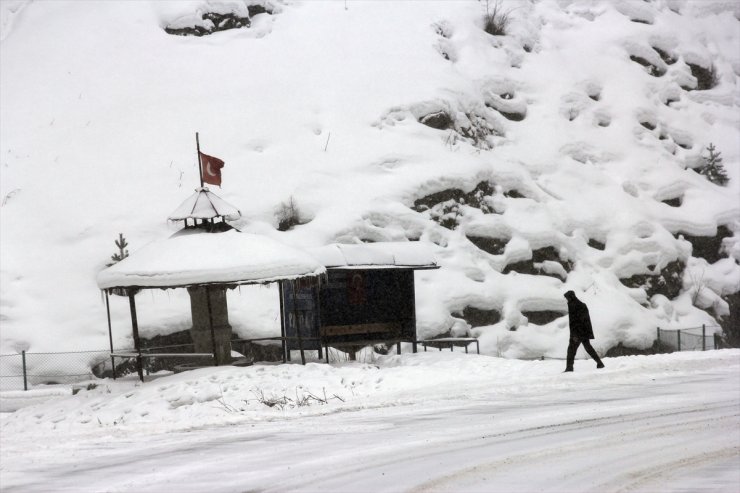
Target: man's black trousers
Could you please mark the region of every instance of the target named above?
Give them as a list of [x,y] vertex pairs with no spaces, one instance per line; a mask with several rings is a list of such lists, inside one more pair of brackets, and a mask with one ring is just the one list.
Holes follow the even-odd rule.
[[579,346],[582,344],[587,353],[599,364],[602,364],[601,360],[588,339],[580,339],[576,337],[571,337],[567,351],[567,363],[566,370],[572,370],[573,368],[575,356]]

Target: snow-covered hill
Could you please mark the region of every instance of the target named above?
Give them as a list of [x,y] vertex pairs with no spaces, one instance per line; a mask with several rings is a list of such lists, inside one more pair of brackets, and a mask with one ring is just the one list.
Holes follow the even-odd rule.
[[[3,2],[0,38],[0,294],[1,352],[107,347],[105,312],[94,278],[115,251],[114,240],[123,232],[132,251],[175,231],[165,218],[198,184],[194,132],[200,132],[202,150],[226,160],[220,195],[244,213],[237,227],[304,248],[339,242],[420,240],[434,245],[443,269],[417,274],[419,336],[471,333],[481,338],[482,351],[513,357],[562,356],[568,335],[563,291],[573,288],[591,308],[599,351],[619,344],[643,349],[654,343],[655,327],[676,328],[731,321],[729,304],[740,290],[740,4],[735,1],[504,1],[510,20],[506,35],[492,36],[482,29],[487,2],[259,1],[167,2]],[[277,294],[273,288],[244,288],[229,293],[230,320],[238,334],[259,336],[277,332]],[[139,295],[142,335],[164,334],[190,327],[187,294],[171,291]],[[711,142],[722,155],[730,182],[719,187],[697,172]],[[275,209],[293,197],[304,224],[279,232]],[[128,345],[127,305],[115,299],[112,305],[116,345]],[[176,35],[230,24],[243,26],[202,36]]]

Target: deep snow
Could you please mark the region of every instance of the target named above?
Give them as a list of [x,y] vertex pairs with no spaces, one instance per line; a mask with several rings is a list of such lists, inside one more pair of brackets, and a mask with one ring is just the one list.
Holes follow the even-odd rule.
[[[563,374],[563,361],[522,361],[442,351],[386,356],[353,363],[210,368],[153,379],[141,385],[134,381],[97,381],[98,387],[0,416],[0,485],[7,491],[258,491],[455,491],[563,491],[728,492],[740,489],[740,349],[605,359],[606,369],[596,370],[593,361],[577,360],[574,373]],[[285,396],[297,401],[311,393],[329,402],[304,406],[269,407],[262,402]]]

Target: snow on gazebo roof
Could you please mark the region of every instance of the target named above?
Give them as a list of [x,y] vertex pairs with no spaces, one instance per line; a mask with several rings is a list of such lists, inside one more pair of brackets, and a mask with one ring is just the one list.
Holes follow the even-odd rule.
[[220,216],[227,220],[235,220],[242,216],[240,211],[235,207],[225,201],[212,192],[206,187],[196,188],[194,194],[184,201],[168,218],[169,220],[204,219],[212,219]]
[[222,233],[209,233],[197,230],[182,230],[166,239],[152,242],[118,263],[100,272],[97,277],[97,283],[100,289],[131,287],[146,288],[171,288],[205,284],[249,284],[273,282],[279,280],[322,275],[326,270],[318,261],[304,252],[264,236],[230,230]]
[[313,255],[327,268],[397,268],[430,269],[438,267],[435,256],[427,246],[418,242],[379,242],[375,243],[349,244],[332,244],[308,250]]

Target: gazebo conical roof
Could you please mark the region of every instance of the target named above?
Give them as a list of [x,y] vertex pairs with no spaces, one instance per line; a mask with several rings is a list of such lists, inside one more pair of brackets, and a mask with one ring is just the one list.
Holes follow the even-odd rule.
[[154,241],[134,252],[130,256],[100,272],[96,278],[99,289],[126,288],[153,289],[158,288],[178,288],[214,284],[260,284],[322,275],[327,271],[314,257],[305,252],[264,236],[231,230],[217,233],[209,233],[194,229],[180,231],[165,239]]
[[233,221],[239,219],[241,215],[240,211],[235,207],[222,199],[206,187],[196,188],[194,194],[184,201],[167,219],[174,221],[192,219],[206,220],[221,217],[225,220]]

